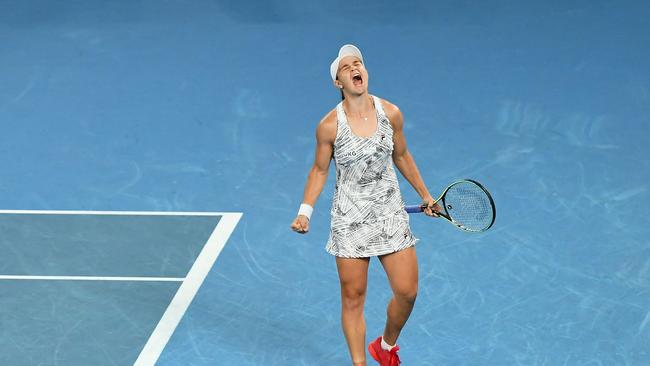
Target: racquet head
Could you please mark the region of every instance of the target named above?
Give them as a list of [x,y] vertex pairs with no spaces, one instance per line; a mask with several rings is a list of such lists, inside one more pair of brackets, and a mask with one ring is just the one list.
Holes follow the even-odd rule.
[[482,232],[487,230],[493,225],[496,215],[496,210],[493,199],[488,191],[479,183],[473,180],[466,179],[451,184],[445,191],[438,202],[444,211],[442,214],[455,225],[462,230],[473,232]]

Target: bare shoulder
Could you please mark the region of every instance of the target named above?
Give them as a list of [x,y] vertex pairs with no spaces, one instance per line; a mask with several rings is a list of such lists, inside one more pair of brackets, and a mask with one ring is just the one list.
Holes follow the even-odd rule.
[[324,116],[319,123],[317,127],[316,133],[318,141],[325,141],[333,143],[336,137],[337,127],[337,116],[336,111],[337,110],[333,109]]
[[394,128],[402,126],[403,122],[403,117],[401,112],[398,106],[385,99],[380,99],[384,110],[387,116]]

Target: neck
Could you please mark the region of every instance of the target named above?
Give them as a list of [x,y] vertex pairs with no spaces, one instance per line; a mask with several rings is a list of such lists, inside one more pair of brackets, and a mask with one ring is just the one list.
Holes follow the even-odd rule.
[[373,107],[373,103],[370,95],[367,92],[360,95],[350,96],[351,95],[346,95],[343,101],[343,106],[345,109],[347,114],[350,115],[362,117],[366,117],[367,118],[369,114],[371,114]]

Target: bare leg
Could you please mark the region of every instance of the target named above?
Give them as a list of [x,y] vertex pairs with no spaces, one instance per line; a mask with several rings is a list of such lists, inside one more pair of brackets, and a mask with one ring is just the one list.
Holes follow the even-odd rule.
[[418,266],[415,248],[412,247],[401,251],[383,256],[379,258],[387,275],[393,293],[393,297],[390,301],[387,310],[387,319],[384,334],[384,339],[389,345],[395,345],[402,329],[409,317],[414,305],[416,299],[418,288]]
[[342,326],[353,362],[354,366],[366,366],[365,341],[366,326],[363,313],[367,286],[367,275],[369,264],[369,258],[337,258],[336,259],[341,288],[342,318]]

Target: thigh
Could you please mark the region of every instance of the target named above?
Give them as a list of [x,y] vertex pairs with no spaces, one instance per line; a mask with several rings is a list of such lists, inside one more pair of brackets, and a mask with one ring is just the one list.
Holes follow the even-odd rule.
[[349,292],[364,293],[367,286],[367,278],[369,263],[369,258],[343,258],[337,257],[336,261],[342,292]]
[[392,290],[397,293],[405,293],[407,294],[417,292],[418,280],[418,268],[417,257],[415,247],[411,247],[404,250],[379,257],[379,259],[387,275]]

